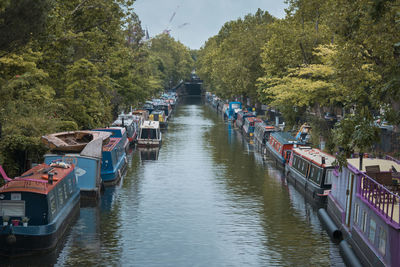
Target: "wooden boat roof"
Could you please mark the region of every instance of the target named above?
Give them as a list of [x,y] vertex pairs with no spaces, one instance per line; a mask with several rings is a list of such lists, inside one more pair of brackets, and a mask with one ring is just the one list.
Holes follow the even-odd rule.
[[[393,165],[393,167],[398,171],[396,172],[400,172],[400,164],[399,164],[394,161],[385,159],[371,158],[363,158],[362,168],[361,172],[366,172],[366,167],[369,166],[379,166],[380,173],[381,172],[387,172],[391,171]],[[359,169],[359,158],[351,158],[347,159],[347,162],[357,169]]]
[[[322,151],[319,149],[307,147],[296,147],[298,148],[293,148],[293,152],[321,167],[331,167],[334,161],[335,161],[335,157]],[[323,166],[322,162],[322,158],[325,158],[325,163]]]
[[[57,184],[73,171],[75,166],[71,163],[68,168],[64,168],[55,166],[51,167],[51,166],[43,163],[36,166],[24,173],[20,177],[16,177],[11,181],[6,184],[0,188],[0,193],[13,192],[29,192],[47,195],[51,191],[55,188]],[[48,173],[53,173],[53,184],[48,183]]]
[[78,131],[72,131],[55,133],[43,136],[41,137],[42,142],[52,150],[74,152],[79,152],[90,142],[96,139],[102,139],[105,144],[111,136],[111,133],[94,131],[86,130],[82,130]]

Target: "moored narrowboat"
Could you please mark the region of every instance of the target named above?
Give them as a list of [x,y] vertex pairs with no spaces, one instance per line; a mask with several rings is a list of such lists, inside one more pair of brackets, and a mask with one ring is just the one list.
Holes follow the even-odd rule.
[[244,133],[245,137],[249,137],[252,138],[254,134],[255,125],[263,122],[260,118],[254,117],[246,117],[244,122],[243,129],[243,135]]
[[277,166],[280,167],[284,168],[284,167],[286,163],[288,159],[289,161],[291,151],[295,145],[301,144],[288,132],[274,132],[270,134],[270,135],[268,143],[266,145],[266,151],[274,158],[277,163]]
[[105,185],[111,185],[117,183],[121,179],[122,175],[126,169],[127,165],[126,153],[128,145],[128,141],[125,129],[120,127],[111,127],[109,128],[96,129],[93,131],[104,131],[113,133],[110,140],[105,146],[103,144],[102,153],[101,176],[102,180]]
[[158,121],[144,121],[142,125],[141,126],[139,135],[138,140],[138,146],[141,147],[157,147],[161,145],[162,139],[162,134],[160,130],[160,126]]
[[44,164],[37,165],[20,176],[10,180],[0,189],[0,221],[3,225],[0,229],[0,253],[6,256],[37,253],[42,253],[54,248],[72,222],[79,213],[79,203],[80,195],[76,180],[74,169],[74,165],[63,162],[59,162],[50,165]]
[[400,198],[399,194],[400,168],[400,161],[387,157],[386,159],[368,158],[347,158],[347,166],[343,166],[341,171],[337,171],[332,177],[332,188],[328,197],[327,216],[322,217],[325,224],[337,225],[336,232],[340,232],[344,240],[340,242],[341,248],[347,248],[342,250],[345,261],[348,262],[356,256],[361,266],[400,266],[400,256],[399,252],[400,242]]
[[239,130],[242,130],[243,128],[244,122],[245,124],[245,119],[248,117],[257,117],[251,112],[244,110],[237,112],[237,118],[235,122],[235,123]]
[[167,118],[166,120],[165,112],[162,110],[153,110],[149,116],[149,120],[152,121],[158,121],[161,129],[166,129],[168,125]]
[[134,145],[135,141],[136,143],[139,127],[138,129],[137,117],[131,112],[127,114],[123,113],[119,114],[117,120],[115,120],[112,124],[112,126],[120,127],[124,127],[126,130],[128,140],[130,144],[130,145]]
[[328,195],[331,189],[332,177],[334,169],[333,163],[336,158],[318,149],[307,147],[296,147],[298,148],[293,148],[288,162],[285,167],[286,177],[294,184],[297,189],[311,199],[317,204],[326,204]]
[[138,109],[140,110],[136,110],[132,111],[132,114],[138,116],[142,118],[142,123],[144,120],[148,120],[149,115],[149,111],[145,109]]
[[270,134],[274,132],[280,131],[280,129],[272,125],[268,125],[264,123],[259,123],[255,125],[254,134],[254,139],[256,144],[257,150],[263,154],[266,154],[266,144],[268,143]]

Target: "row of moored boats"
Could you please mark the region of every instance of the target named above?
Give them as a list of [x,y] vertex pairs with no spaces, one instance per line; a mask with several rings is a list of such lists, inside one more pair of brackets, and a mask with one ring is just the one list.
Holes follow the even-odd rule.
[[49,134],[42,137],[42,141],[49,149],[49,153],[44,155],[44,162],[35,166],[19,176],[12,179],[8,177],[0,165],[0,173],[6,183],[0,188],[0,221],[2,225],[0,229],[0,253],[7,256],[26,253],[41,252],[54,248],[65,231],[79,212],[80,203],[97,203],[101,195],[101,191],[104,186],[113,185],[119,182],[127,167],[127,155],[133,146],[148,148],[160,148],[162,141],[162,134],[161,129],[167,128],[168,122],[177,103],[176,93],[165,93],[161,98],[146,102],[141,109],[132,110],[128,113],[121,113],[111,126],[89,130],[73,131]]
[[346,263],[351,266],[400,266],[400,255],[398,249],[400,245],[400,161],[389,156],[382,158],[367,157],[362,154],[357,157],[347,159],[347,166],[339,168],[335,162],[335,157],[317,148],[312,148],[308,142],[312,128],[305,123],[296,134],[283,131],[283,125],[269,124],[256,116],[254,112],[244,109],[241,103],[236,101],[232,102],[224,101],[210,93],[206,93],[206,102],[225,118],[235,125],[235,128],[254,143],[260,153],[267,155],[282,169],[288,180],[314,204],[320,208],[318,212],[319,216],[331,238],[339,243],[340,250]]

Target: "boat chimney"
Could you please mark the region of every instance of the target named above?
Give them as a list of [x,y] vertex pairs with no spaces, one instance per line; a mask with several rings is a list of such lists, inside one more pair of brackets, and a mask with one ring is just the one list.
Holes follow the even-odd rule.
[[124,117],[122,117],[122,127],[125,127],[124,122]]
[[49,184],[53,184],[53,173],[48,173],[48,182]]
[[321,161],[323,165],[324,163],[325,165],[326,161],[325,157],[321,157]]
[[361,153],[360,151],[359,156],[359,170],[362,171],[363,163],[363,159],[364,153]]

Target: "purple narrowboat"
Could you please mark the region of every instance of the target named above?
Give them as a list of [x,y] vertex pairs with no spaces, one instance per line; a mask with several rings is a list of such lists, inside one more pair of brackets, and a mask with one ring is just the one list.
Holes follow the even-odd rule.
[[340,243],[340,247],[345,260],[349,264],[355,264],[351,261],[360,261],[355,263],[364,266],[400,266],[400,217],[399,208],[400,198],[399,194],[400,162],[390,158],[385,159],[367,158],[360,157],[347,160],[347,167],[343,167],[341,172],[336,171],[332,178],[332,188],[328,197],[327,216],[322,216],[325,226],[334,223],[338,229],[329,232],[340,232],[339,236],[343,236],[345,240]]

